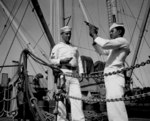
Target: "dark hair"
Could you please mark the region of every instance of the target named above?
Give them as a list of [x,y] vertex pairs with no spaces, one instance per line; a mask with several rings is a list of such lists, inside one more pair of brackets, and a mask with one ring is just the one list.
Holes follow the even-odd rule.
[[120,32],[121,37],[123,37],[125,33],[125,28],[123,27],[116,27],[117,30],[121,30],[121,34]]

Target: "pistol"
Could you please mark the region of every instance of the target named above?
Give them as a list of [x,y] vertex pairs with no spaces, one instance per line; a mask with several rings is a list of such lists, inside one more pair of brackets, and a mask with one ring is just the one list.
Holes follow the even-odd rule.
[[87,26],[93,26],[96,30],[100,29],[94,25],[93,25],[86,21],[83,22],[85,22]]

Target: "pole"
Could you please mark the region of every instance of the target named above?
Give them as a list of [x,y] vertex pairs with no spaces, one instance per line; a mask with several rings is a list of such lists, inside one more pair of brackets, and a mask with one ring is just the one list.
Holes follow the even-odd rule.
[[50,44],[51,48],[53,48],[55,44],[55,43],[49,29],[44,17],[41,9],[37,0],[31,0],[32,3],[37,15],[38,15],[38,17],[41,23],[46,34]]
[[82,0],[79,0],[80,7],[84,16],[86,22],[90,23],[90,22],[86,13],[85,8],[82,2]]
[[27,78],[28,78],[27,71],[27,51],[24,51],[23,58],[23,76],[22,74],[23,82],[23,103],[24,101],[23,106],[23,121],[26,121],[26,102],[25,104],[26,101],[26,97],[27,99],[26,95],[27,91],[26,86],[28,82],[26,81],[28,81]]
[[113,23],[118,22],[117,8],[117,1],[115,0],[111,0],[111,4],[112,8],[111,7],[112,13],[112,21]]
[[111,5],[111,1],[110,0],[106,0],[106,4],[108,16],[108,27],[110,27],[112,23],[112,16]]

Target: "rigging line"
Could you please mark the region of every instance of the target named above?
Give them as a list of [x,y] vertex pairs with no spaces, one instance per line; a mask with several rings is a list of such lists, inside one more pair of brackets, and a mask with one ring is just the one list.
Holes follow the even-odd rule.
[[[37,73],[37,72],[32,63],[30,59],[29,58],[29,62],[32,68],[35,73],[36,75]],[[20,40],[18,36],[17,37],[18,41],[20,45],[22,48],[23,50],[23,46],[22,46],[20,41],[18,40]]]
[[[120,11],[117,12],[128,17],[130,17],[134,19],[137,19],[137,17],[133,17],[132,15],[129,15],[123,11],[122,12]],[[142,18],[140,18],[138,19],[142,21]]]
[[34,47],[33,48],[34,50],[44,35],[44,31],[43,31],[41,36],[39,38],[37,42],[36,42]]
[[[20,41],[19,41],[20,39],[17,34],[16,37],[22,49],[24,49],[24,48]],[[35,73],[36,75],[37,73],[37,72],[34,67],[33,64],[32,65],[30,58],[29,60],[30,65],[31,63],[32,68]],[[15,31],[13,27],[12,26],[11,24],[11,28],[14,33],[15,33]]]
[[[139,57],[137,58],[140,58],[141,53],[144,42],[142,40],[139,50]],[[138,59],[137,62],[139,61]]]
[[[45,55],[46,52],[42,49],[38,43],[42,37],[44,33],[44,31],[38,40],[37,44],[36,42],[32,37],[30,34],[30,32],[29,34],[27,30],[26,32],[26,29],[22,26],[23,31],[25,31],[28,36],[29,36],[31,40],[33,40],[34,43],[35,41],[37,48],[38,46],[38,48],[40,52],[44,57],[45,58],[46,58],[48,62],[49,60],[46,54]],[[35,45],[34,48],[32,49],[35,49]]]
[[[137,17],[135,25],[133,31],[131,38],[130,44],[131,43],[133,39],[133,35],[135,31],[136,27],[137,26],[140,15],[144,4],[144,0],[142,2],[142,4],[139,11],[138,17]],[[131,13],[133,17],[135,17],[128,4],[126,0],[124,0]]]
[[[40,26],[42,33],[42,34],[38,40],[37,43],[34,39],[32,40],[36,43],[34,47],[33,48],[34,50],[37,45],[38,45],[38,47],[40,51],[40,53],[44,56],[47,61],[49,61],[48,57],[45,53],[45,52],[38,44],[41,39],[44,35],[45,39],[46,40],[47,40],[45,34],[45,32],[41,26],[41,24],[40,23],[37,15],[34,11],[34,9],[32,5],[31,4],[30,2],[30,7],[33,11],[34,14],[39,26]],[[48,44],[49,44],[47,41],[45,42]],[[49,23],[48,26],[50,25]],[[42,68],[44,69],[43,66]],[[30,0],[28,0],[28,1],[29,1]]]
[[[45,70],[43,66],[42,68],[44,70]],[[30,2],[29,0],[28,2]]]
[[[29,60],[33,70],[34,70],[35,73],[37,74],[37,71],[35,71],[35,69],[30,59]],[[24,29],[23,26],[22,27]],[[20,40],[19,38],[18,40]],[[11,27],[13,28],[12,26]],[[42,69],[44,70],[43,68]],[[16,33],[14,32],[14,33]],[[15,30],[14,30],[15,31]],[[27,33],[28,34],[28,33]],[[21,42],[20,42],[21,43]],[[21,44],[20,44],[21,45]],[[43,51],[44,51],[44,50]]]
[[[131,17],[136,20],[138,19],[139,20],[143,20],[143,19],[139,17],[139,18],[134,16],[134,15],[130,7],[129,6],[128,2],[125,0],[126,6],[127,6],[131,14],[132,15],[127,15],[127,13],[125,13],[123,9],[122,13],[122,14],[127,16]],[[121,5],[122,7],[123,8],[123,5]],[[144,0],[143,1],[144,3]],[[123,3],[123,2],[122,1],[122,3]],[[124,7],[125,7],[125,6],[124,5]],[[123,1],[124,1],[124,0],[123,0]]]
[[[133,74],[134,76],[141,85],[143,87],[144,87],[141,81],[140,81],[138,76],[133,72]],[[127,61],[125,61],[126,65],[129,67],[130,67]]]
[[[31,8],[33,13],[34,13],[36,21],[37,19],[38,24],[41,29],[42,32],[45,38],[45,40],[47,40],[45,34],[43,33],[45,33],[41,25],[37,15],[35,12],[34,8],[30,2],[30,8]],[[46,41],[48,45],[49,45],[48,41]],[[31,0],[27,0],[29,1]],[[40,40],[39,39],[39,41],[40,41]],[[35,46],[36,46],[36,45],[35,44]]]
[[[13,39],[13,40],[8,51],[4,61],[2,66],[3,66],[4,66],[8,56],[10,51],[15,39]],[[1,68],[0,73],[2,72],[3,67]]]
[[[19,29],[24,18],[28,8],[30,2],[29,1],[25,9],[25,12],[24,12],[18,27],[14,37],[8,51],[4,61],[3,64],[4,66],[7,59],[10,52],[12,46],[14,42],[14,41]],[[0,73],[2,72],[3,68],[1,68]]]
[[[2,43],[9,29],[9,28],[13,21],[20,8],[22,4],[23,0],[22,0],[19,5],[15,13],[15,14],[10,22],[8,27],[5,32],[1,40],[0,41],[0,45]],[[1,39],[1,35],[0,37]],[[9,17],[8,18],[9,20]]]
[[[0,39],[3,33],[6,28],[9,21],[9,16],[8,19],[7,18],[5,25],[4,23],[4,27],[0,35]],[[16,6],[17,2],[17,0],[15,0],[15,1],[11,10],[10,14],[12,14]],[[3,10],[3,12],[4,12],[4,11]],[[1,43],[1,42],[0,41],[0,43]]]
[[[38,48],[43,56],[49,61],[49,60],[46,56],[48,55],[46,55],[44,50],[37,44]],[[23,31],[25,31],[28,36],[29,36],[32,41],[33,39],[33,42],[37,43],[36,42],[32,37],[30,34],[30,32],[29,34],[27,30],[26,32],[26,29],[22,26]],[[39,41],[41,39],[44,33],[44,31],[40,38]],[[36,47],[32,48],[35,49],[35,48]]]
[[[134,76],[142,87],[144,87],[143,83],[141,82],[135,73],[134,72]],[[135,82],[135,84],[136,84],[136,83]]]
[[[139,18],[144,3],[144,0],[143,0],[138,17]],[[139,20],[137,18],[136,25],[135,24],[134,31],[135,31],[136,25],[138,26],[139,29],[139,26],[138,26],[137,21]],[[144,37],[145,42],[147,42],[145,36]],[[126,0],[125,1],[127,5],[127,6],[129,6]],[[134,16],[131,10],[130,10],[133,16]],[[141,78],[143,78],[143,76],[141,75]],[[132,34],[132,38],[133,38],[133,34]],[[133,39],[131,39],[131,42]],[[138,58],[137,58],[137,61],[138,61]],[[144,44],[142,43],[142,45]],[[130,9],[130,8],[128,7]],[[141,47],[140,47],[141,48]],[[141,50],[141,49],[140,49]],[[141,70],[141,69],[140,70]]]
[[[129,29],[129,25],[126,18],[127,18],[127,16],[123,16],[123,15],[124,14],[120,15],[120,17],[122,21],[122,23],[126,23],[126,26],[128,27],[126,27],[129,33],[129,37],[131,37],[131,30]],[[123,5],[123,2],[120,2],[120,11],[122,11],[122,13],[125,13],[125,9],[122,7],[126,5]],[[125,8],[126,8],[126,7],[125,6]],[[132,43],[131,42],[131,44],[132,44]]]
[[[146,39],[145,39],[144,39],[148,47],[150,48],[150,46]],[[145,36],[143,37],[145,38]]]
[[[41,35],[33,48],[34,49],[35,49],[37,45],[39,47],[38,43],[39,43],[42,38],[45,34],[44,33],[46,32],[42,31],[42,35]],[[48,26],[50,25],[49,23]],[[40,48],[41,50],[41,47]]]
[[[150,49],[150,46],[147,41],[145,37],[146,36],[143,36],[144,40],[147,44]],[[132,11],[130,10],[132,9],[129,9],[133,17],[133,18],[137,19],[134,15]],[[137,26],[140,30],[140,28],[138,24],[137,22]],[[127,2],[126,0],[127,7],[128,5],[129,6]],[[140,19],[139,17],[138,20]],[[144,0],[142,1],[144,2]],[[144,4],[145,3],[143,3],[143,4]],[[128,8],[129,8],[130,7],[128,7]]]
[[[126,17],[129,17],[135,19],[136,21],[137,17],[135,17],[134,15],[129,15],[129,14],[125,13],[124,9],[121,9],[121,8],[123,8],[123,5],[121,4],[121,2],[118,2],[118,5],[120,5],[120,9],[117,11],[119,14],[126,16]],[[144,20],[142,18],[139,18],[139,20]],[[122,3],[124,3],[122,2]],[[125,6],[124,6],[125,7]],[[128,6],[127,7],[128,7]]]
[[[142,50],[142,46],[144,45],[144,42],[140,43],[142,44],[140,48],[139,55],[140,55],[142,54],[140,54]],[[143,75],[143,74],[144,73],[140,73],[142,80],[144,80]],[[143,72],[144,71],[145,72],[142,68],[140,68],[140,71]],[[139,62],[138,58],[140,58],[140,56],[137,58],[137,62]],[[146,78],[146,77],[145,76],[145,78]],[[147,79],[148,79],[148,78],[147,77]],[[143,83],[143,85],[144,85],[144,84]],[[142,71],[142,70],[143,70],[143,71]]]
[[[139,81],[139,77],[133,72],[133,74],[138,81]],[[129,67],[130,67],[127,61],[125,61],[126,65]]]
[[[44,34],[44,31],[42,31],[42,34],[38,40],[37,44],[36,41],[33,39],[32,39],[36,44],[33,49],[34,49]],[[32,10],[31,2],[30,5],[30,6]],[[34,14],[36,15],[35,12]],[[37,17],[36,18],[38,21]],[[41,26],[40,27],[42,30]],[[40,24],[39,23],[39,25],[40,25]],[[24,28],[23,27],[23,29],[24,29]],[[28,34],[29,34],[29,33],[28,32]]]
[[[125,15],[124,20],[126,23],[127,29],[129,33],[129,38],[131,38],[131,34],[132,34],[130,27],[130,26],[127,21],[126,17]],[[130,48],[134,48],[135,47],[134,43],[131,43],[130,46]],[[121,4],[123,11],[124,11],[123,5]]]
[[[139,18],[144,4],[144,0],[142,2],[142,4],[140,8],[138,16],[135,24],[131,38],[130,44],[132,42],[134,33],[137,25],[138,23]],[[125,1],[130,11],[132,12],[126,0]]]
[[[131,30],[128,28],[130,28],[127,21],[126,17],[125,15],[125,19],[124,19],[126,23],[128,32],[129,32],[130,37],[131,39]],[[121,9],[124,14],[125,12],[124,13],[125,9],[122,7],[125,6],[121,4],[121,3],[120,1],[121,8],[123,9]],[[134,49],[134,44],[133,43],[129,44],[133,46]],[[122,3],[123,3],[123,2],[122,1]],[[123,20],[123,17],[122,18]]]
[[[150,24],[150,21],[149,22],[147,26],[147,29],[144,30],[146,30],[146,34],[145,33],[144,39],[148,47],[150,48],[150,46],[145,37],[147,33],[148,32],[148,28]],[[148,19],[150,20],[150,18]]]
[[[130,43],[130,45],[133,39],[133,37],[136,27],[137,26],[140,15],[144,4],[144,0],[143,0],[142,5],[141,5],[139,13],[134,27],[133,32],[130,39],[131,40]],[[126,0],[125,0],[126,4],[128,7],[131,13],[132,13],[133,13],[130,8]],[[132,14],[132,15],[133,15],[134,14]]]

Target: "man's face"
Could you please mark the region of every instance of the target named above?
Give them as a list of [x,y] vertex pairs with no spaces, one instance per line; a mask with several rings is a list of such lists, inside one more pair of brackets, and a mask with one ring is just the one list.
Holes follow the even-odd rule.
[[65,43],[69,44],[70,43],[71,35],[71,31],[67,31],[69,32],[63,32],[62,35],[62,39],[63,39]]
[[119,31],[115,28],[114,28],[109,32],[110,34],[110,38],[113,39],[117,38],[119,35]]

